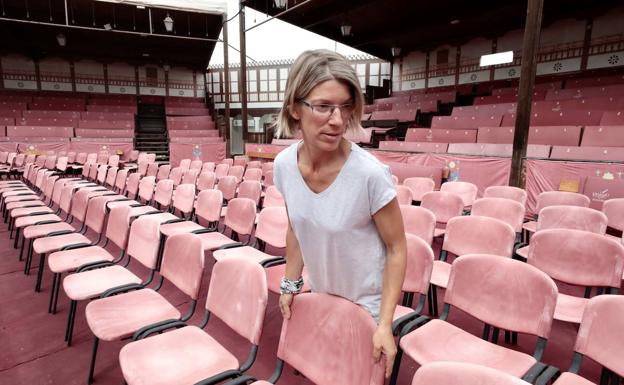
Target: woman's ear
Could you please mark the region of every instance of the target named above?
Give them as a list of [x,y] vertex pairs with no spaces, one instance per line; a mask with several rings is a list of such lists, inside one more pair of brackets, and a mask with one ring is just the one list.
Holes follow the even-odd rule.
[[298,105],[291,104],[290,106],[289,104],[288,110],[291,117],[295,120],[300,120],[300,113]]

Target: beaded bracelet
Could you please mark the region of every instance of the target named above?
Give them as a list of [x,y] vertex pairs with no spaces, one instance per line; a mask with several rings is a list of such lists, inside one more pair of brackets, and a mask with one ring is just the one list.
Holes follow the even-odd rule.
[[296,280],[292,280],[285,277],[282,277],[280,284],[280,294],[297,294],[301,292],[304,282],[302,277]]

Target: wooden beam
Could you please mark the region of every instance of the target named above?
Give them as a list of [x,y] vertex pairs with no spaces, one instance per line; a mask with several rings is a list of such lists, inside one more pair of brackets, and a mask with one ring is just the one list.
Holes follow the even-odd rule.
[[541,27],[543,4],[543,0],[528,0],[527,10],[523,42],[521,72],[518,94],[518,99],[516,115],[511,171],[509,182],[511,186],[524,187],[523,160],[526,157],[531,111],[532,94],[534,86],[536,70],[536,56],[539,44]]
[[247,69],[246,62],[247,58],[246,53],[246,43],[245,20],[245,7],[241,2],[240,8],[239,19],[240,41],[240,62],[239,85],[241,107],[242,125],[243,145],[248,139],[248,120],[247,113],[248,115],[247,100]]
[[581,60],[581,66],[580,70],[584,72],[587,68],[588,59],[591,42],[592,33],[593,27],[593,18],[589,17],[586,21],[586,25],[584,37],[584,42],[582,55]]
[[[225,102],[224,129],[225,130],[224,135],[226,141],[230,140],[230,79],[229,77],[230,73],[228,52],[229,48],[228,43],[228,35],[227,14],[224,14],[222,19],[223,21],[223,38],[224,60],[223,78],[218,79],[224,83],[221,83],[220,92],[223,96],[222,100]],[[229,145],[226,145],[226,156],[230,157]]]

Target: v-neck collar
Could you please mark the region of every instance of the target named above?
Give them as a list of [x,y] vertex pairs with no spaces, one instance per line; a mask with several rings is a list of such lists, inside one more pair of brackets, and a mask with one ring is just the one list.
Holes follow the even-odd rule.
[[349,141],[350,145],[349,153],[345,162],[342,166],[339,172],[331,183],[323,190],[318,193],[312,190],[301,173],[298,163],[298,157],[299,159],[298,151],[300,147],[304,140],[298,142],[295,149],[295,164],[297,172],[298,177],[300,181],[305,187],[310,194],[315,197],[321,197],[329,193],[334,187],[338,182],[345,170],[351,160],[354,149],[355,144]]

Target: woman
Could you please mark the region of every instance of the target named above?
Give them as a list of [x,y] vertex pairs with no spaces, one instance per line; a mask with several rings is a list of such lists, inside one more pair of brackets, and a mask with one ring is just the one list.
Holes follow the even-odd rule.
[[386,377],[390,374],[396,350],[391,328],[393,314],[400,295],[405,270],[406,244],[399,206],[389,168],[358,146],[343,138],[347,130],[360,130],[363,99],[357,75],[347,60],[339,54],[326,50],[306,51],[292,65],[286,87],[284,104],[278,118],[277,136],[293,136],[295,130],[300,130],[303,140],[287,148],[276,157],[274,165],[274,183],[285,199],[289,218],[286,252],[287,264],[281,285],[280,308],[283,316],[288,320],[293,295],[299,292],[303,284],[302,273],[305,264],[311,289],[316,292],[324,292],[344,297],[360,305],[372,315],[378,323],[372,342],[375,359],[386,356]]

